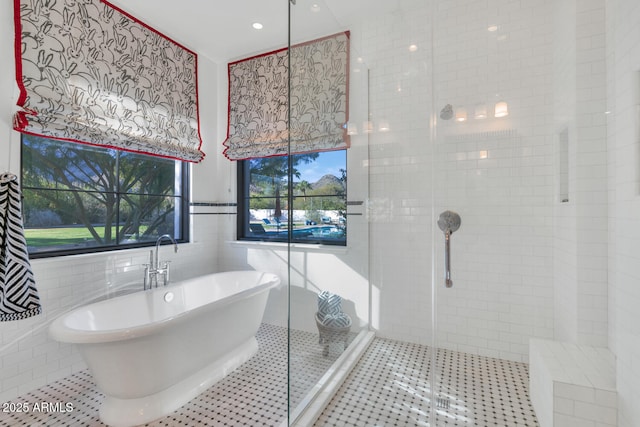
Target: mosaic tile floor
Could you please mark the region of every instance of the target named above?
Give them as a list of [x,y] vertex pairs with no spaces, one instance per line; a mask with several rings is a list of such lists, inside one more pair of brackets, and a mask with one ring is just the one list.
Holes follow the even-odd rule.
[[[170,426],[278,426],[287,416],[287,329],[267,324],[263,324],[256,335],[259,345],[258,353],[235,371],[171,415],[146,425],[151,427]],[[103,396],[96,388],[90,373],[85,370],[16,399],[14,402],[29,402],[33,408],[34,402],[50,402],[73,403],[73,411],[63,412],[64,408],[25,413],[0,413],[0,426],[56,427],[61,426],[86,427],[105,426],[99,419],[98,412]],[[292,330],[291,348],[292,352],[291,360],[293,372],[291,390],[291,402],[293,408],[317,382],[340,354],[342,349],[332,346],[328,358],[322,355],[323,348],[318,344],[318,334]]]
[[424,346],[376,338],[316,422],[313,427],[377,426],[428,426],[432,427],[451,426],[485,426],[514,427],[522,426],[537,427],[538,423],[528,395],[528,366],[524,364],[441,349],[437,350],[436,359],[437,373],[446,373],[436,378],[437,389],[436,420],[434,424],[429,424],[430,412],[430,349]]
[[[444,350],[437,351],[437,361],[440,371],[444,369],[449,373],[449,381],[438,381],[438,391],[449,406],[448,410],[438,408],[435,425],[429,425],[429,351],[428,347],[376,338],[344,384],[316,422],[315,427],[384,426],[538,426],[528,395],[528,380],[527,365]],[[257,335],[260,348],[258,354],[227,377],[171,415],[147,425],[152,427],[169,426],[278,426],[286,416],[286,397],[287,334],[284,328],[263,324]],[[98,420],[98,409],[103,396],[96,389],[89,371],[83,371],[23,396],[14,402],[73,402],[73,412],[54,411],[32,412],[26,414],[0,413],[0,426],[56,427],[61,426],[84,427],[105,426]],[[339,349],[332,349],[328,358],[322,357],[322,347],[318,345],[317,334],[293,331],[291,345],[294,350],[291,360],[295,366],[291,394],[293,407],[316,382],[339,354]]]

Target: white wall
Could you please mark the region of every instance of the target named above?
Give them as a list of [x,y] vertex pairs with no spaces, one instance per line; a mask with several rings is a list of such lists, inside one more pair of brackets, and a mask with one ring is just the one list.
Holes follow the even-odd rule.
[[559,136],[565,131],[568,139],[566,162],[557,164],[561,161],[558,157],[554,158],[556,170],[562,169],[566,171],[568,178],[563,192],[567,194],[572,191],[566,203],[555,197],[553,206],[554,212],[553,246],[554,260],[554,288],[555,338],[564,341],[577,341],[577,288],[578,284],[577,273],[577,245],[576,226],[575,173],[569,174],[569,169],[575,171],[576,137],[576,51],[577,45],[576,34],[576,1],[562,1],[554,4],[553,47],[553,70],[554,132],[559,144]]
[[[57,316],[74,307],[100,297],[111,295],[120,287],[141,286],[142,270],[141,264],[148,261],[148,249],[140,249],[96,254],[32,260],[32,266],[43,309],[43,314],[26,320],[0,323],[0,401],[4,401],[68,375],[84,366],[76,350],[70,345],[60,344],[49,339],[47,333],[48,324]],[[6,2],[0,8],[0,52],[5,60],[0,65],[0,153],[0,168],[19,174],[20,136],[12,130],[11,121],[17,98],[14,64],[13,42],[13,3]],[[191,215],[192,241],[181,245],[177,254],[164,247],[160,256],[172,261],[172,279],[177,280],[218,270],[217,215],[204,215],[209,208],[193,207],[199,215]],[[201,131],[204,142],[202,151],[214,153],[218,142],[216,138],[217,92],[216,78],[217,66],[205,58],[199,57],[199,83]],[[203,202],[216,202],[216,196],[210,190],[215,179],[216,154],[207,156],[201,164],[194,165],[192,171],[193,200]]]
[[614,2],[607,2],[607,35],[608,107],[612,112],[608,121],[609,205],[609,276],[610,346],[617,359],[617,378],[619,413],[619,427],[640,426],[640,325],[640,206],[640,75],[640,4],[633,0],[619,0]]
[[591,345],[606,346],[608,341],[607,288],[607,200],[606,111],[605,22],[604,3],[599,1],[585,2],[568,0],[555,3],[554,45],[554,129],[557,137],[564,130],[569,131],[568,164],[560,165],[568,170],[568,202],[560,204],[557,199],[554,204],[554,245],[555,335],[557,339]]

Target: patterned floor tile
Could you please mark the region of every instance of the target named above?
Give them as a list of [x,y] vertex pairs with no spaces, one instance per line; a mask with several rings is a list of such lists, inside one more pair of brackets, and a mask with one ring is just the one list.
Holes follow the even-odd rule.
[[[329,357],[324,357],[316,334],[297,331],[291,331],[291,357],[287,356],[287,329],[263,323],[258,333],[259,351],[253,358],[202,394],[170,415],[146,425],[151,427],[170,426],[278,426],[287,416],[287,360],[292,364],[290,405],[294,408],[339,355],[341,349],[331,349]],[[430,426],[430,351],[429,347],[376,338],[316,423],[316,427],[383,426]],[[437,372],[445,374],[436,378],[438,401],[435,426],[538,426],[528,395],[528,365],[439,349],[436,354]],[[82,371],[21,397],[13,402],[43,402],[73,403],[73,411],[54,410],[24,413],[0,413],[0,426],[50,427],[55,426],[88,427],[103,426],[98,417],[99,405],[104,396],[97,390],[89,371]]]
[[537,427],[538,423],[528,395],[528,368],[526,364],[490,358],[441,349],[436,352],[436,383],[435,423],[429,424],[432,409],[430,368],[431,348],[424,346],[377,338],[372,344],[318,419],[314,427],[375,426],[492,426],[511,427],[524,426]]

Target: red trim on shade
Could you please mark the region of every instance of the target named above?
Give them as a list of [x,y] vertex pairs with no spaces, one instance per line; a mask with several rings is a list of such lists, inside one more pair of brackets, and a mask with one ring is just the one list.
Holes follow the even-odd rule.
[[[227,155],[227,151],[231,148],[226,144],[229,138],[230,114],[230,81],[231,67],[236,64],[288,50],[288,47],[278,49],[264,53],[255,55],[228,63],[228,101],[227,130],[226,137],[222,144],[225,146],[223,154],[228,160],[232,161],[249,160],[255,158],[261,158],[278,157],[290,155],[305,154],[320,152],[337,151],[350,148],[351,143],[347,128],[349,116],[349,85],[350,81],[349,77],[350,73],[350,42],[347,45],[346,95],[346,107],[344,129],[344,140],[347,148],[327,149],[299,152],[258,157],[249,157],[237,159],[232,159]],[[295,44],[290,47],[293,48],[315,43],[323,40],[336,37],[344,33],[349,41],[350,41],[350,31],[348,30],[312,40]]]
[[284,47],[286,48],[282,48],[268,52],[259,54],[249,57],[238,60],[231,62],[228,64],[229,66],[237,64],[243,62],[248,61],[262,57],[271,55],[279,53],[287,50],[288,48]]
[[14,28],[15,32],[14,41],[14,48],[16,75],[16,82],[20,91],[17,103],[18,106],[22,107],[26,101],[27,93],[23,83],[22,62],[21,50],[22,44],[22,31],[20,11],[20,0],[14,0]]
[[[345,32],[340,32],[326,36],[311,40],[291,45],[291,48],[294,48],[322,41],[330,38],[334,38],[344,33],[349,40],[350,38],[350,31],[343,31]],[[264,53],[258,54],[229,63],[229,66],[239,63],[274,54],[285,51],[289,48],[285,47]]]
[[99,0],[100,2],[105,4],[126,16],[132,20],[143,26],[153,32],[168,40],[193,54],[197,56],[197,54],[180,43],[177,42],[154,28],[143,22],[129,13],[125,11],[117,6],[113,5],[112,3],[107,0]]
[[267,158],[278,157],[285,157],[289,155],[294,156],[298,155],[307,154],[326,152],[346,150],[348,148],[336,148],[334,149],[328,149],[312,150],[295,152],[288,154],[287,153],[283,154],[274,154],[266,156],[254,157],[254,156],[242,158],[230,159],[225,153],[225,157],[231,161],[242,161],[247,160]]
[[227,105],[227,128],[226,137],[223,142],[223,146],[225,147],[222,154],[229,160],[234,161],[228,157],[227,152],[231,148],[227,145],[230,135],[230,112],[231,108],[230,101],[230,83],[231,79],[230,77],[231,71],[231,67],[232,63],[229,63],[227,68],[227,84],[228,88]]
[[350,60],[351,62],[350,53],[350,31],[346,30],[344,33],[347,39],[347,43],[346,50],[347,59],[346,82],[345,81],[346,89],[346,101],[345,122],[343,125],[343,130],[344,134],[343,138],[345,142],[346,149],[350,148],[351,144],[350,135],[348,134],[349,112],[349,103],[350,95],[349,97],[350,85],[350,66],[351,68]]
[[107,149],[111,149],[119,151],[123,151],[132,153],[137,154],[142,154],[160,158],[164,158],[178,161],[194,163],[196,161],[186,160],[177,157],[161,155],[161,154],[147,152],[130,149],[126,149],[119,147],[107,145],[91,143],[91,142],[82,141],[69,138],[55,137],[40,134],[33,132],[28,131],[20,130],[21,133],[38,137],[54,140],[74,143]]
[[197,128],[198,138],[200,142],[198,149],[199,152],[203,154],[200,161],[202,161],[206,155],[201,149],[203,143],[200,130],[200,120],[199,97],[199,88],[198,59],[197,54],[194,53],[195,57],[195,77],[196,99],[196,112]]

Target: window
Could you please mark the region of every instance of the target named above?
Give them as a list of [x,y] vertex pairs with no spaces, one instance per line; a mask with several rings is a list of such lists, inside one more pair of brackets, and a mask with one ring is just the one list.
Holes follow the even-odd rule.
[[[251,240],[289,242],[288,224],[290,213],[292,227],[291,242],[346,245],[347,226],[346,219],[346,150],[293,155],[291,158],[292,174],[287,173],[289,160],[288,156],[259,158],[238,162],[238,239],[243,240]],[[289,179],[292,180],[291,196],[292,205],[289,207]]]
[[169,234],[179,241],[187,241],[188,219],[188,167],[180,161],[74,143],[70,143],[23,134],[22,139],[22,182],[25,235],[30,255],[37,257],[92,252],[152,245],[159,235]]

